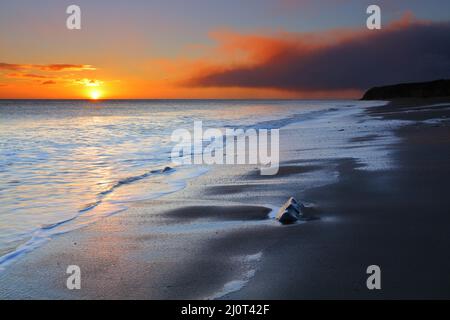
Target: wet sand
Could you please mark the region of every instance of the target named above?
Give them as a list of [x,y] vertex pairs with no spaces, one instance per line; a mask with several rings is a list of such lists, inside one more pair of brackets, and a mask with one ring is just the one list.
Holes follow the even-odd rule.
[[[439,125],[416,123],[402,128],[396,132],[402,139],[400,144],[395,145],[394,156],[399,165],[396,170],[370,172],[357,170],[358,166],[353,159],[339,160],[340,181],[334,184],[308,191],[304,196],[320,204],[322,221],[301,225],[301,231],[289,229],[274,241],[273,247],[267,251],[259,271],[247,287],[228,297],[242,299],[248,297],[263,299],[425,299],[433,298],[444,299],[450,298],[450,256],[446,254],[450,245],[450,200],[448,196],[450,172],[450,121],[446,120],[450,111],[441,105],[438,111],[433,108],[423,108],[419,111],[415,111],[413,119],[423,121],[436,118],[436,114],[443,120]],[[412,119],[410,108],[404,107],[408,102],[400,101],[401,110],[398,102],[370,111],[372,115],[392,119]],[[366,287],[366,267],[373,264],[380,265],[382,272],[382,291],[369,291]],[[266,279],[272,279],[268,287]],[[429,102],[414,102],[420,105]]]
[[[279,175],[264,177],[252,166],[222,167],[192,181],[183,191],[157,200],[136,202],[130,209],[79,230],[58,236],[20,259],[0,274],[0,298],[111,299],[309,299],[450,298],[450,256],[446,253],[450,247],[449,183],[450,133],[449,110],[444,106],[424,108],[428,101],[402,101],[366,111],[365,116],[379,121],[408,120],[412,123],[393,129],[397,140],[384,140],[379,137],[384,133],[363,130],[368,120],[357,114],[354,129],[331,123],[324,129],[337,148],[332,152],[319,150],[317,159],[305,157],[305,150],[313,150],[294,137],[300,132],[297,127],[285,128],[282,133],[282,165]],[[271,210],[283,204],[291,195],[306,203],[317,219],[283,227],[274,220]],[[396,166],[367,171],[360,158],[350,156],[358,150],[370,147],[389,152],[387,156]],[[369,291],[366,287],[366,267],[373,264],[380,265],[382,272],[382,291]],[[65,286],[67,265],[78,264],[82,271],[82,290],[68,291]],[[340,135],[345,139],[345,144],[332,140]],[[358,130],[357,135],[345,136],[352,130]]]

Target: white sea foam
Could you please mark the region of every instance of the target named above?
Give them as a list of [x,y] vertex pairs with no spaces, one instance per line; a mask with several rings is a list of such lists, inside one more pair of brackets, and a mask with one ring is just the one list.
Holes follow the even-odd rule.
[[263,254],[262,251],[254,254],[248,255],[242,257],[238,257],[237,260],[239,260],[241,266],[243,266],[245,270],[239,279],[232,280],[224,284],[223,288],[219,291],[214,294],[207,299],[219,299],[224,297],[229,294],[240,290],[245,287],[246,284],[255,276],[257,269],[258,264],[262,258]]
[[[411,121],[378,119],[365,113],[368,108],[384,104],[378,103],[357,102],[346,107],[329,112],[318,118],[312,119],[306,122],[290,124],[287,128],[300,131],[301,143],[296,155],[299,160],[315,160],[354,159],[360,166],[356,169],[373,171],[394,169],[396,165],[388,146],[400,142],[400,138],[395,135],[395,129],[411,123]],[[365,141],[363,137],[370,137],[370,141]]]

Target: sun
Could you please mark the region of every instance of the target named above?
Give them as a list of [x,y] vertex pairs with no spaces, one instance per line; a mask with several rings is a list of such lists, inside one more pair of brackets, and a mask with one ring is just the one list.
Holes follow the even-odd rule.
[[91,99],[94,100],[98,100],[101,96],[102,95],[100,91],[98,90],[91,90],[89,94]]

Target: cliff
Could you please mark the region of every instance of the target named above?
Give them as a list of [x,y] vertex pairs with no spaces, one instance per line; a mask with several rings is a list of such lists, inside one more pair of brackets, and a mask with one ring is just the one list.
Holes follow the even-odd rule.
[[427,98],[446,97],[450,97],[450,80],[436,80],[436,81],[417,83],[409,83],[370,88],[363,96],[362,100],[388,100],[402,98]]

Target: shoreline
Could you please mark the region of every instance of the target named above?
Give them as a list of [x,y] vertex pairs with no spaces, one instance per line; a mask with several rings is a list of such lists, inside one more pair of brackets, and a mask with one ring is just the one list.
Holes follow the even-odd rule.
[[[450,204],[448,199],[446,185],[450,176],[450,170],[448,162],[450,150],[450,123],[448,119],[450,112],[450,103],[446,103],[446,111],[423,107],[429,104],[428,100],[416,101],[414,105],[420,105],[423,109],[411,116],[410,101],[396,101],[368,111],[371,116],[380,117],[384,120],[412,120],[416,122],[394,130],[401,139],[394,147],[393,157],[400,165],[394,170],[378,170],[374,172],[359,170],[360,165],[352,159],[342,160],[338,166],[341,179],[335,184],[310,190],[304,195],[320,204],[321,208],[320,218],[332,223],[304,224],[301,234],[286,235],[281,241],[291,244],[282,253],[273,251],[266,256],[273,258],[265,260],[254,281],[241,291],[229,296],[230,299],[243,299],[250,296],[256,299],[448,299],[450,295],[450,277],[447,271],[450,266],[450,260],[445,253],[450,245],[448,208]],[[366,267],[373,264],[380,265],[382,272],[382,291],[369,291],[365,286],[367,276]],[[269,291],[263,282],[275,274],[284,273],[276,259],[281,256],[289,256],[291,264],[296,266],[298,274],[273,280]],[[438,125],[425,122],[440,116],[442,122]]]
[[[14,267],[0,273],[0,298],[104,299],[205,299],[210,298],[247,299],[350,298],[429,297],[428,289],[433,288],[433,274],[413,285],[406,282],[417,272],[435,272],[432,267],[415,261],[411,246],[417,233],[423,244],[417,243],[426,257],[443,260],[439,268],[450,267],[450,260],[443,255],[450,239],[444,232],[448,221],[439,208],[449,204],[443,194],[438,206],[430,202],[434,197],[427,193],[427,205],[431,206],[434,219],[442,219],[442,226],[436,226],[443,241],[433,243],[433,223],[422,230],[416,230],[428,221],[419,213],[410,211],[404,202],[410,192],[425,192],[420,188],[412,188],[407,178],[421,170],[419,160],[413,164],[407,156],[411,153],[430,164],[441,163],[439,169],[430,170],[435,176],[424,183],[436,193],[436,185],[445,193],[445,187],[439,179],[439,173],[444,172],[442,179],[448,178],[448,165],[442,161],[448,153],[448,142],[444,139],[437,145],[415,145],[416,140],[430,141],[449,134],[448,118],[441,126],[434,124],[407,125],[394,129],[398,140],[374,132],[347,136],[349,129],[331,128],[331,132],[352,140],[349,145],[340,146],[340,139],[334,142],[350,154],[361,151],[361,158],[333,158],[329,150],[321,150],[315,159],[304,157],[291,137],[288,142],[279,176],[262,179],[252,166],[221,168],[189,182],[186,189],[160,199],[135,202],[127,212],[98,221],[94,225],[59,236],[16,262]],[[266,217],[275,208],[283,203],[290,195],[307,202],[319,219],[286,227]],[[365,111],[369,117],[384,118],[380,121],[423,121],[449,114],[448,110],[416,110],[412,119],[409,106],[402,111],[393,103]],[[380,294],[365,290],[365,267],[378,261],[386,268],[386,283],[395,283],[398,289],[387,285]],[[77,293],[65,289],[65,266],[78,263],[83,271],[83,289]],[[379,148],[380,159],[371,170],[364,168],[364,148]],[[387,149],[399,167],[394,169],[384,162],[383,154]],[[445,290],[445,280],[434,297],[450,297],[450,289]],[[299,130],[295,125],[284,130],[289,137]],[[440,149],[431,157],[424,155],[427,148]],[[369,120],[355,116],[361,127]],[[427,253],[426,244],[440,247]],[[398,253],[409,265],[399,262]],[[416,201],[415,208],[420,208],[421,203]],[[402,270],[412,265],[412,270]],[[432,238],[428,244],[427,236]]]

